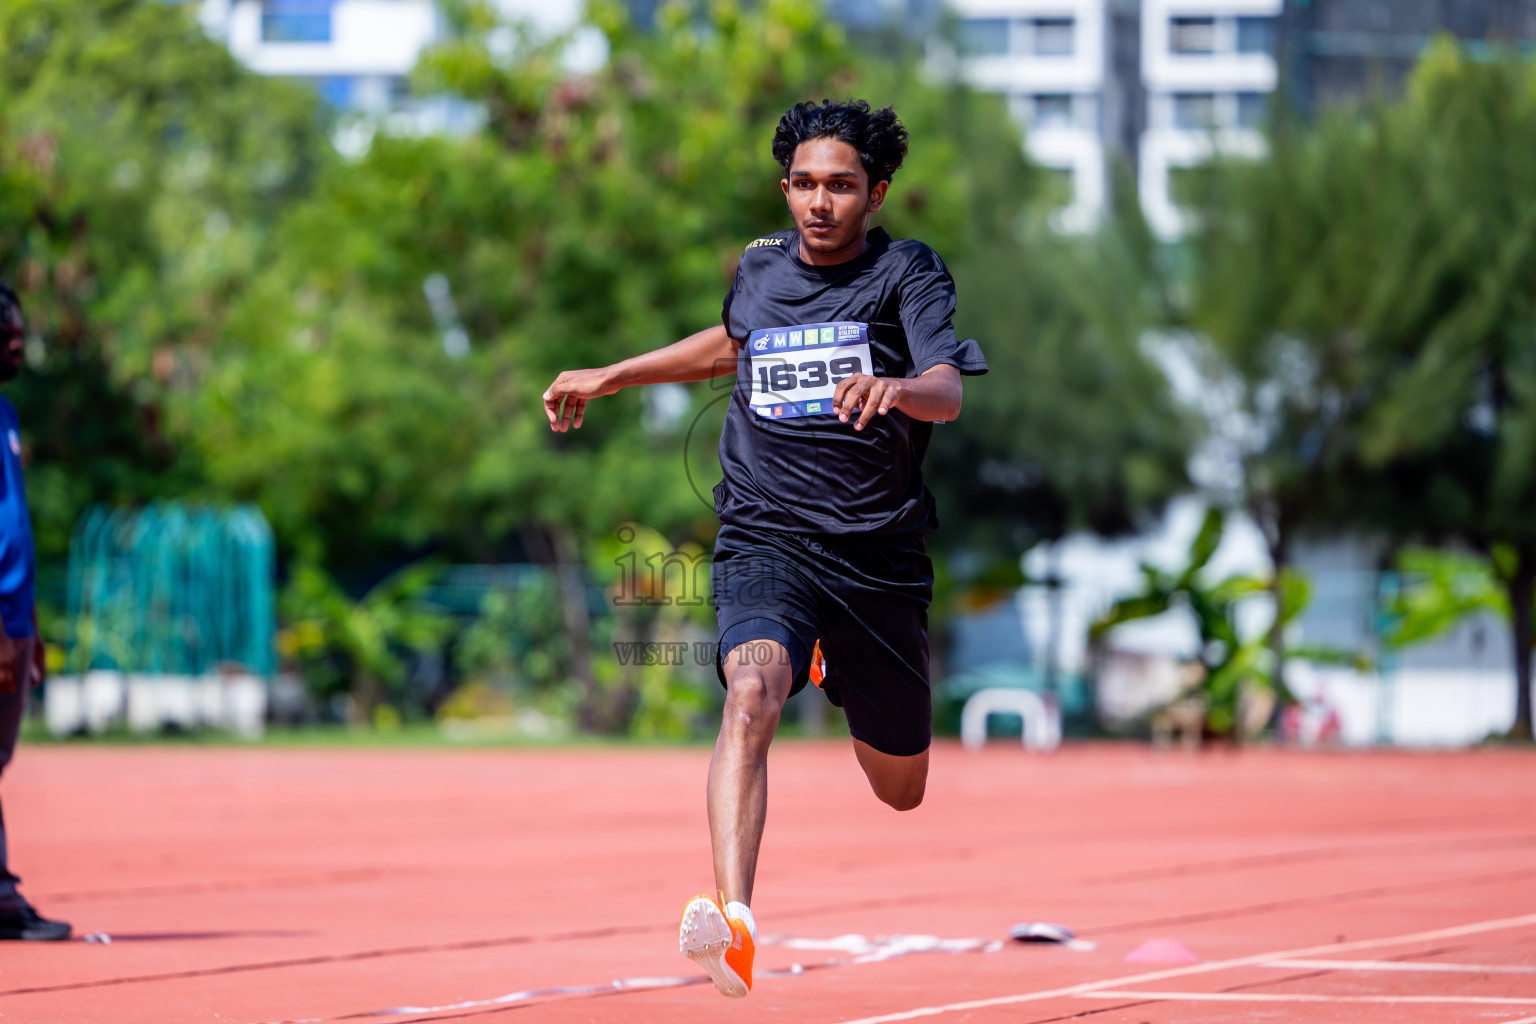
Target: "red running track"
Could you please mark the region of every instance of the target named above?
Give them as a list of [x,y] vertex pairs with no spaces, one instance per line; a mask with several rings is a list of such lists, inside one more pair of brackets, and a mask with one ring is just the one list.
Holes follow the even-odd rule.
[[[40,908],[114,941],[0,947],[0,1022],[532,1021],[674,1022],[775,1019],[829,1024],[882,1021],[1138,1024],[1229,1022],[1536,1023],[1536,752],[1305,754],[1263,750],[1190,756],[1094,745],[1036,757],[1004,744],[974,755],[940,744],[925,806],[901,815],[875,802],[844,742],[781,742],[772,753],[769,826],[755,906],[763,939],[755,993],[742,1004],[723,1001],[675,951],[675,918],[687,897],[711,885],[702,793],[707,749],[361,750],[25,747],[4,780],[14,864]],[[1031,919],[1069,924],[1093,949],[985,944]],[[1126,963],[1133,948],[1158,937],[1182,943],[1200,962],[1180,966]],[[933,940],[980,940],[967,951],[892,954]]]

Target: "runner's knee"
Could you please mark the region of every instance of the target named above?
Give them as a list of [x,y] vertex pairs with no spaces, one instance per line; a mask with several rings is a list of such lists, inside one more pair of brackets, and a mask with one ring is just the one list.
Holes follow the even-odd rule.
[[925,792],[929,761],[928,750],[915,755],[893,755],[884,753],[867,743],[854,738],[854,749],[859,763],[865,774],[876,797],[897,811],[913,810],[922,803]]
[[755,738],[771,739],[780,718],[782,700],[776,699],[770,681],[762,670],[754,667],[742,667],[734,673],[728,686],[722,727]]
[[921,805],[925,793],[926,777],[920,777],[915,779],[889,780],[877,781],[871,778],[871,784],[877,798],[897,811],[910,811]]

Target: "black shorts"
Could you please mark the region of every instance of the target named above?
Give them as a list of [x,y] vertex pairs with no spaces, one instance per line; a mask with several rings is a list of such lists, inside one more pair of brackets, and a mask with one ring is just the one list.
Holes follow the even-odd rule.
[[751,640],[774,640],[788,649],[794,681],[791,696],[807,685],[812,647],[819,637],[828,670],[822,688],[833,704],[843,707],[852,736],[887,754],[909,757],[927,749],[931,740],[932,712],[926,614],[932,598],[933,570],[921,537],[913,535],[856,538],[800,535],[725,525],[718,535],[711,576],[719,626],[717,672],[724,686],[723,657],[736,647]]

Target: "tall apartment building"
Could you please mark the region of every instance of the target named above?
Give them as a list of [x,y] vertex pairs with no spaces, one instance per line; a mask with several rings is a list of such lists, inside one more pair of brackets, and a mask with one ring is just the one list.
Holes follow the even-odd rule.
[[[1305,111],[1373,90],[1396,91],[1436,32],[1448,32],[1479,45],[1536,38],[1536,0],[948,0],[958,18],[963,75],[974,85],[1002,93],[1025,130],[1030,157],[1055,177],[1059,206],[1053,221],[1064,231],[1090,230],[1107,208],[1113,160],[1131,169],[1147,219],[1160,236],[1176,238],[1184,225],[1178,201],[1182,171],[1209,158],[1214,148],[1239,154],[1262,152],[1261,124],[1282,81],[1286,101]],[[383,115],[401,110],[407,77],[424,48],[440,37],[444,27],[434,0],[200,0],[202,21],[244,63],[261,73],[310,81],[335,108]],[[828,11],[855,30],[901,22],[919,34],[934,23],[934,0],[828,0]],[[555,32],[576,23],[581,0],[496,0],[501,9]],[[414,105],[413,125],[425,129],[448,127],[467,111],[445,102]],[[593,66],[603,59],[600,39],[570,55],[572,66]],[[637,17],[646,21],[659,0],[625,0]]]
[[1280,31],[1280,50],[1288,101],[1305,112],[1371,92],[1397,93],[1433,36],[1444,32],[1463,40],[1476,52],[1489,53],[1500,46],[1519,47],[1531,54],[1529,41],[1536,38],[1536,0],[1309,0],[1303,3],[1292,0],[1286,6]]
[[1146,98],[1146,127],[1139,141],[1137,180],[1143,211],[1154,230],[1165,237],[1177,236],[1184,224],[1177,200],[1178,172],[1209,159],[1215,147],[1231,153],[1259,155],[1263,146],[1260,130],[1279,80],[1275,50],[1282,0],[1145,0],[1142,11],[1142,74]]
[[1070,177],[1069,197],[1056,222],[1067,231],[1093,226],[1108,202],[1109,161],[1118,157],[1134,170],[1143,207],[1151,223],[1163,235],[1176,235],[1182,224],[1174,198],[1178,171],[1208,157],[1213,145],[1251,152],[1260,142],[1256,129],[1278,80],[1275,57],[1276,21],[1283,0],[955,0],[965,77],[977,87],[1004,92],[1025,129],[1028,153],[1044,167]]
[[1536,0],[951,0],[960,22],[962,68],[972,84],[1004,93],[1026,130],[1026,147],[1037,162],[1063,176],[1067,199],[1057,223],[1076,230],[1093,224],[1107,201],[1107,162],[1119,158],[1134,170],[1142,209],[1162,237],[1175,238],[1185,225],[1178,204],[1181,172],[1209,158],[1215,148],[1241,155],[1262,152],[1262,124],[1279,89],[1283,100],[1304,113],[1371,92],[1396,93],[1436,33],[1452,34],[1479,53],[1516,45],[1530,56],[1536,33]]
[[1029,156],[1060,181],[1057,222],[1064,230],[1086,230],[1096,222],[1109,198],[1106,154],[1123,122],[1134,115],[1125,100],[1123,61],[1114,59],[1117,17],[1128,5],[1110,0],[953,0],[953,9],[960,19],[958,40],[965,77],[977,87],[1005,94],[1016,118],[1024,125]]
[[1261,127],[1276,89],[1284,90],[1280,100],[1304,114],[1369,94],[1396,95],[1436,34],[1453,35],[1474,52],[1489,55],[1502,46],[1532,52],[1528,42],[1536,37],[1536,0],[1143,0],[1143,78],[1147,92],[1147,126],[1140,143],[1138,175],[1142,206],[1152,226],[1167,238],[1179,234],[1183,220],[1177,204],[1179,171],[1209,157],[1213,144],[1240,155],[1262,153]]

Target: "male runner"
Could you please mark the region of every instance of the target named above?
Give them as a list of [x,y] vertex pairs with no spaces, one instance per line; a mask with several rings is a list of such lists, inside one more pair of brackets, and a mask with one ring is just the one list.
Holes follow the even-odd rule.
[[[34,600],[34,550],[22,476],[19,422],[11,402],[0,397],[0,528],[0,773],[13,756],[29,689],[42,681],[45,669],[43,645],[37,634]],[[0,940],[60,940],[70,937],[70,924],[42,918],[17,891],[18,878],[8,871],[5,823],[0,815]],[[20,303],[12,289],[0,282],[0,383],[16,379],[23,361],[24,323]]]
[[782,117],[772,144],[795,227],[748,244],[724,305],[723,323],[661,349],[607,367],[561,373],[543,396],[552,430],[580,427],[588,400],[630,386],[738,375],[719,446],[724,479],[715,492],[721,527],[711,575],[720,631],[718,670],[727,690],[723,720],[709,770],[707,797],[718,899],[703,895],[687,903],[680,926],[680,950],[705,968],[726,996],[748,995],[756,927],[749,905],[766,812],[766,756],[785,700],[811,680],[845,710],[857,759],[878,798],[899,811],[917,807],[924,793],[932,726],[926,631],[933,575],[922,537],[937,526],[934,502],[919,469],[934,422],[953,420],[961,408],[961,374],[984,374],[987,365],[975,341],[957,342],[951,322],[955,307],[954,281],[928,246],[867,229],[906,153],[907,133],[892,110],[826,101],[798,104]]

